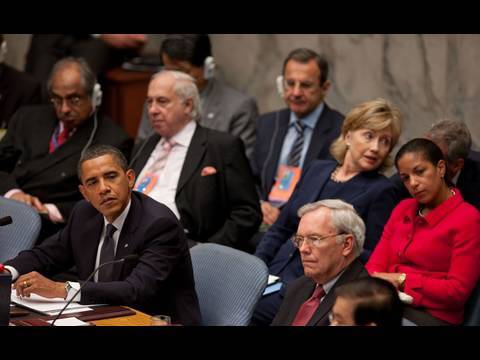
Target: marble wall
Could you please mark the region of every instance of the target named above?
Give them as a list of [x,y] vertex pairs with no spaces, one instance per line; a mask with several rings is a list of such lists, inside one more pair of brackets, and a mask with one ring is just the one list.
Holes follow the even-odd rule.
[[[398,106],[405,115],[404,131],[401,139],[402,143],[421,134],[436,120],[443,117],[450,117],[466,122],[474,138],[474,146],[478,151],[480,144],[480,98],[480,72],[477,68],[480,57],[480,35],[442,35],[438,34],[428,35],[388,35],[280,34],[215,34],[211,36],[215,58],[221,75],[232,85],[257,98],[261,112],[276,110],[284,106],[276,91],[275,78],[280,74],[283,61],[290,50],[299,47],[308,47],[326,55],[330,62],[332,87],[326,99],[331,106],[346,114],[357,103],[383,96]],[[24,53],[29,42],[28,34],[15,34],[7,36],[11,50],[6,60],[21,69],[24,61]],[[160,35],[151,35],[150,51],[155,52],[158,47]]]
[[480,72],[478,68],[480,59],[480,35],[322,35],[293,35],[283,34],[257,35],[253,34],[243,35],[212,35],[214,52],[223,74],[228,81],[249,94],[257,98],[262,112],[274,110],[284,106],[276,92],[275,78],[281,71],[283,61],[290,50],[299,47],[308,47],[326,55],[330,62],[332,87],[326,100],[331,106],[345,113],[359,102],[380,97],[388,99],[401,109],[405,117],[404,129],[401,139],[402,143],[423,133],[433,122],[443,117],[449,117],[466,122],[474,138],[474,147],[478,150],[480,143],[480,97]]

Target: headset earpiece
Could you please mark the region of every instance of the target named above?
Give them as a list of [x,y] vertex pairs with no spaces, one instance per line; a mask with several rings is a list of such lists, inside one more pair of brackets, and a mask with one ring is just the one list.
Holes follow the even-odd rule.
[[279,75],[276,79],[276,85],[278,94],[283,98],[284,96],[284,77],[281,75]]
[[214,74],[216,65],[212,56],[209,56],[205,59],[204,64],[204,78],[208,80],[214,77]]
[[4,62],[7,51],[7,44],[5,40],[4,39],[0,46],[0,63],[2,63]]
[[98,83],[97,82],[94,86],[92,94],[92,107],[95,112],[100,105],[101,105],[102,99],[102,95],[103,95],[100,84]]

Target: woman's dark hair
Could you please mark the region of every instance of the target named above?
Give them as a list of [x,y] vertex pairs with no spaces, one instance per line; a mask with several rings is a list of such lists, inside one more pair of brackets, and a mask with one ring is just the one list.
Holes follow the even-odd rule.
[[445,160],[445,159],[441,150],[433,141],[423,138],[416,138],[409,141],[402,146],[397,153],[395,157],[395,165],[398,170],[398,162],[405,154],[410,153],[418,153],[422,155],[424,159],[436,166],[440,160]]
[[403,304],[400,299],[396,289],[390,282],[378,278],[369,277],[356,280],[337,287],[335,291],[336,296],[355,301],[355,308],[353,312],[353,317],[356,325],[363,326],[374,323],[378,326],[382,327],[401,326],[403,314]]

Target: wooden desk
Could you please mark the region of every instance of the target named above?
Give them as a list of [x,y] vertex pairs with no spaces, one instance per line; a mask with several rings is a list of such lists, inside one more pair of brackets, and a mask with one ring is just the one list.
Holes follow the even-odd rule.
[[108,71],[105,76],[106,81],[105,100],[104,111],[109,116],[123,128],[131,138],[135,138],[143,110],[143,106],[146,99],[149,82],[153,72],[145,72],[125,70],[119,67]]
[[150,326],[150,315],[141,312],[131,308],[129,308],[137,313],[134,315],[100,320],[90,321],[97,326]]
[[[135,312],[135,315],[130,315],[110,318],[99,320],[88,321],[96,326],[150,326],[150,315],[144,313],[129,307],[125,307]],[[26,314],[21,316],[11,317],[9,321],[16,320],[22,320],[35,319],[50,320],[54,318],[54,316],[49,316],[41,315],[32,311],[28,310],[22,309]],[[68,314],[65,314],[61,317],[68,317]]]

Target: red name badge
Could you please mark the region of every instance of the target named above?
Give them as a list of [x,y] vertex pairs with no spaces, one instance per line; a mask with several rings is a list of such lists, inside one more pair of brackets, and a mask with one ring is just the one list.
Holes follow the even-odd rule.
[[268,198],[269,202],[275,203],[281,205],[282,205],[288,201],[296,186],[300,178],[301,172],[301,168],[297,167],[290,166],[284,165],[280,165],[278,169],[275,183],[270,193]]

